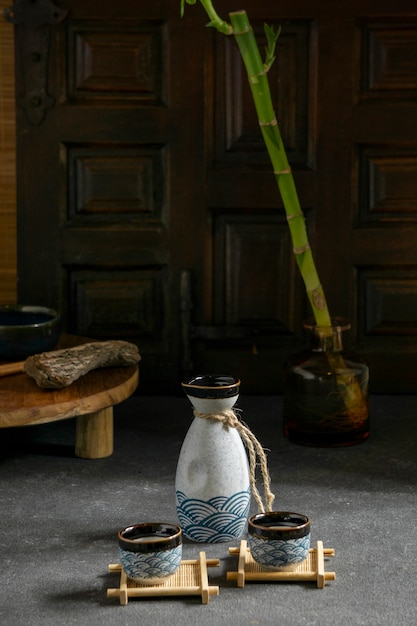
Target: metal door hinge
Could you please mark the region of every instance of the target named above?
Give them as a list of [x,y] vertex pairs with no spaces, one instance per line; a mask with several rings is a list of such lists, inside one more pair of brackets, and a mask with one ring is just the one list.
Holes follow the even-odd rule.
[[18,90],[17,105],[23,109],[29,122],[33,125],[40,125],[45,118],[46,112],[54,105],[55,100],[48,92],[48,72],[49,64],[51,27],[64,20],[68,11],[57,6],[50,0],[15,0],[13,5],[3,11],[4,18],[15,25],[17,37],[16,56],[16,66]]

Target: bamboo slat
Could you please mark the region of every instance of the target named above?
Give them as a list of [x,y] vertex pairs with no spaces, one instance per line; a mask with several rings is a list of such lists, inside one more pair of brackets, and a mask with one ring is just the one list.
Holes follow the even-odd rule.
[[219,587],[210,585],[208,579],[207,567],[219,566],[220,562],[219,559],[207,559],[204,551],[200,552],[198,560],[183,560],[178,570],[162,584],[154,585],[145,585],[136,583],[127,577],[120,564],[109,564],[109,572],[120,572],[120,583],[118,588],[111,588],[107,589],[107,598],[119,598],[121,604],[126,606],[129,598],[138,597],[158,597],[167,596],[200,595],[202,599],[202,604],[207,604],[211,595],[219,595]]
[[267,571],[254,561],[247,544],[246,540],[242,540],[239,548],[233,547],[229,548],[229,553],[238,556],[238,570],[227,572],[227,580],[237,580],[237,587],[244,587],[245,581],[282,582],[311,581],[316,582],[318,588],[324,588],[326,581],[335,580],[336,576],[335,572],[326,572],[324,564],[325,557],[334,556],[334,549],[330,548],[323,548],[323,541],[317,541],[317,548],[310,548],[307,559],[301,563],[293,571]]

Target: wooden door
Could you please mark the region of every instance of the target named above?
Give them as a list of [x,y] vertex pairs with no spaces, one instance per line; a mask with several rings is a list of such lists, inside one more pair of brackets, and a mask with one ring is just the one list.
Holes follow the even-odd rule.
[[[285,217],[259,131],[242,65],[233,40],[204,27],[207,19],[200,6],[187,6],[184,19],[179,19],[179,0],[105,0],[56,0],[53,11],[34,18],[38,3],[32,3],[30,20],[17,11],[10,18],[16,22],[18,158],[18,300],[60,307],[68,331],[96,338],[124,338],[137,343],[142,354],[142,391],[175,392],[181,379],[192,372],[227,372],[242,378],[244,392],[279,392],[282,362],[300,343],[301,322],[309,313],[300,279],[295,266]],[[277,60],[270,74],[274,102],[298,188],[322,282],[333,314],[351,319],[353,343],[371,364],[371,388],[375,391],[414,391],[416,379],[412,365],[417,359],[417,221],[417,53],[417,17],[413,0],[354,0],[336,3],[320,0],[283,3],[261,0],[246,7],[261,43],[264,22],[282,24]],[[221,15],[243,7],[234,0],[217,2]]]

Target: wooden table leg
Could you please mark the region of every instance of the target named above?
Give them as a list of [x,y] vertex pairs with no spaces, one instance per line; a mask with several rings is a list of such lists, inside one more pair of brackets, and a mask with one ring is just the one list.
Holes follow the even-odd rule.
[[76,417],[76,435],[75,452],[76,456],[87,459],[98,459],[110,456],[113,452],[113,407],[111,406],[99,411]]

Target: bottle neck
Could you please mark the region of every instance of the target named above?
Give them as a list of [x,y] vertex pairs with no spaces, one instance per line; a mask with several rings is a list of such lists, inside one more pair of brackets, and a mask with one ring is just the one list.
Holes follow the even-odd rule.
[[311,347],[313,351],[328,352],[341,352],[343,348],[342,328],[339,326],[335,326],[328,328],[314,328],[311,333]]

